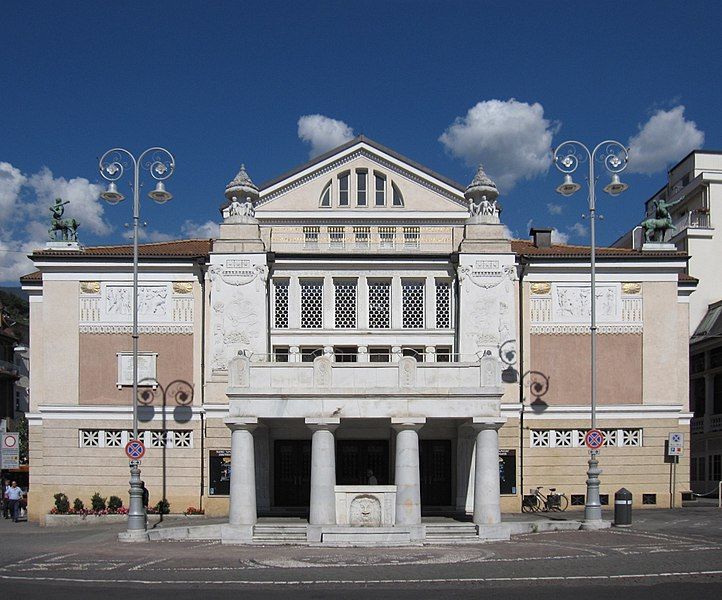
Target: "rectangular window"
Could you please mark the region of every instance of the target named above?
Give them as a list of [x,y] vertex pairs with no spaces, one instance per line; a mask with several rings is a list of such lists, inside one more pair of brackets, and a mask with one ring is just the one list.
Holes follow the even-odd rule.
[[339,206],[349,206],[349,181],[350,177],[347,172],[339,177]]
[[[551,448],[564,447],[571,448],[584,447],[585,429],[531,429],[530,434],[530,446]],[[604,446],[619,447],[643,447],[642,428],[626,428],[624,429],[608,429],[602,430],[605,438]]]
[[690,407],[694,414],[694,417],[703,417],[705,414],[705,377],[699,377],[691,380],[690,385]]
[[337,249],[335,250],[343,249],[345,245],[345,234],[343,226],[329,226],[328,229],[329,241],[329,245],[331,249]]
[[300,280],[301,294],[301,328],[315,328],[319,329],[323,327],[323,280]]
[[230,494],[231,460],[231,450],[209,450],[209,495],[214,496],[226,496]]
[[719,481],[722,477],[722,455],[716,454],[718,455],[710,456],[711,465],[710,470],[710,476],[711,481]]
[[424,328],[424,281],[402,280],[402,324],[403,328]]
[[699,457],[698,464],[698,473],[699,481],[706,481],[706,457]]
[[358,226],[353,228],[355,247],[361,249],[368,249],[370,246],[370,234],[371,228],[367,226]]
[[356,328],[357,284],[355,280],[334,280],[335,325],[336,328]]
[[354,346],[334,346],[334,352],[335,362],[340,363],[353,363],[357,362],[358,347]]
[[642,494],[642,504],[645,505],[656,505],[657,501],[656,496],[656,494],[646,493],[647,494]]
[[301,347],[301,362],[312,362],[318,357],[323,356],[323,348],[319,346],[320,347]]
[[714,374],[713,383],[713,414],[717,415],[722,414],[722,373]]
[[446,363],[451,362],[451,347],[447,346],[436,346],[436,362],[444,362]]
[[369,281],[368,286],[368,298],[369,328],[376,329],[381,329],[390,328],[390,297],[391,283],[387,281]]
[[366,171],[357,171],[357,206],[367,206],[367,177],[368,175]]
[[700,353],[690,357],[690,373],[699,373],[705,370],[705,360],[704,353]]
[[390,362],[390,347],[370,347],[368,350],[369,357],[369,361],[373,363],[386,363]]
[[435,285],[436,315],[436,329],[447,329],[451,327],[451,283],[448,281],[442,281],[436,280]]
[[274,289],[274,326],[277,328],[289,328],[288,310],[289,288],[289,280],[273,279]]
[[585,504],[585,495],[583,494],[571,494],[571,499],[570,504],[573,506],[584,506]]
[[289,347],[285,346],[274,346],[273,350],[274,354],[274,361],[280,363],[285,363],[289,362],[289,358],[290,354]]
[[394,249],[395,243],[395,239],[396,227],[379,227],[379,231],[380,249]]
[[314,249],[318,247],[318,241],[319,237],[320,227],[316,226],[303,226],[304,240],[304,247]]
[[403,227],[404,247],[407,249],[418,249],[420,246],[420,227]]
[[386,182],[386,178],[376,173],[374,177],[375,181],[375,206],[384,206],[385,204]]
[[710,351],[710,367],[713,368],[722,366],[722,347],[718,347]]

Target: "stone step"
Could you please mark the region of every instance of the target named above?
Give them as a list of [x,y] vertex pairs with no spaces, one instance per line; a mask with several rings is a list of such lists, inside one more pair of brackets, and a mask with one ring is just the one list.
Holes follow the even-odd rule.
[[306,524],[262,524],[254,526],[253,535],[253,543],[275,545],[306,543],[307,539]]
[[449,542],[465,540],[473,540],[478,539],[477,527],[473,524],[426,524],[426,534],[425,539],[429,541],[449,541]]

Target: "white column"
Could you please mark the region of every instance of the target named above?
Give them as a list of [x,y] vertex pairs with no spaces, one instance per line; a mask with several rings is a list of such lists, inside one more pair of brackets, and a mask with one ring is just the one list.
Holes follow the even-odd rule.
[[410,417],[408,418],[391,418],[392,426],[396,431],[395,475],[396,495],[395,521],[396,525],[421,525],[419,443],[418,430],[425,424],[426,418]]
[[309,521],[310,525],[336,525],[335,500],[335,447],[333,431],[340,425],[340,418],[319,419],[309,418],[304,421],[312,431],[310,508]]
[[391,329],[401,329],[403,322],[402,302],[403,302],[402,282],[400,276],[393,276],[391,283]]
[[231,472],[229,521],[230,525],[251,525],[257,523],[254,439],[252,433],[258,423],[257,418],[244,418],[230,417],[224,421],[231,431]]
[[424,291],[425,303],[424,310],[425,314],[424,325],[425,329],[435,329],[436,325],[435,321],[436,317],[435,279],[433,276],[426,276],[424,284]]
[[301,318],[301,291],[300,282],[298,276],[290,276],[289,287],[288,309],[289,317],[289,329],[296,329],[300,328]]
[[472,424],[476,432],[475,459],[474,497],[473,522],[479,525],[493,525],[501,522],[500,499],[498,440],[498,431],[505,421],[474,417]]

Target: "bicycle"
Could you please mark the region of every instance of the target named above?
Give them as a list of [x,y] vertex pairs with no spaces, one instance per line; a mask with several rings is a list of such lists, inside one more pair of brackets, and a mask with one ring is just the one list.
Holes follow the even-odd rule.
[[544,512],[555,511],[553,512],[565,511],[569,505],[569,501],[564,492],[558,494],[555,488],[549,488],[549,494],[545,496],[541,491],[544,486],[539,486],[532,490],[530,494],[524,496],[522,504],[522,511],[527,513],[540,511]]

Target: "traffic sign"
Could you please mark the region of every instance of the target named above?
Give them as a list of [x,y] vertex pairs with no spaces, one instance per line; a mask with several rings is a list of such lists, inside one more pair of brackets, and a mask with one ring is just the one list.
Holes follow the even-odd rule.
[[671,432],[668,436],[667,452],[668,456],[681,456],[683,452],[684,442],[684,437],[683,433],[679,432]]
[[16,432],[11,432],[9,433],[2,433],[0,447],[0,465],[5,469],[19,468],[19,434]]
[[603,432],[598,429],[590,429],[585,435],[584,442],[587,447],[592,450],[596,450],[603,446],[605,438]]
[[125,447],[125,452],[128,458],[134,460],[139,460],[144,456],[145,452],[145,447],[143,443],[139,440],[130,440]]

